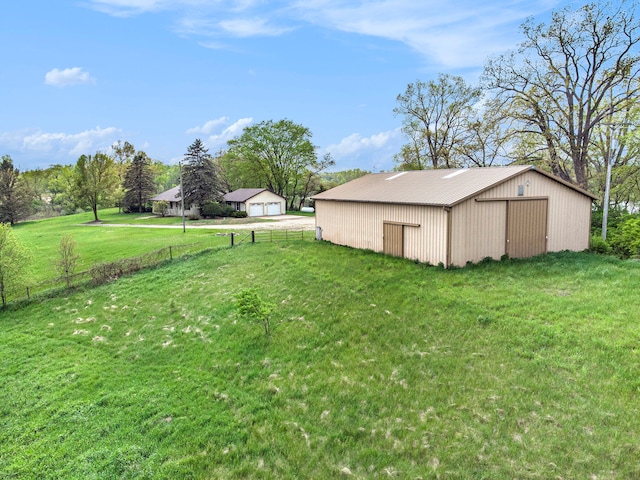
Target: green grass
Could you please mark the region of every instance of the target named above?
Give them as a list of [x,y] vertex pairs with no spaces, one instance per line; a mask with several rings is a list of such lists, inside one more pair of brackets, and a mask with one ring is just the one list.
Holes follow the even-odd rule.
[[287,215],[302,216],[313,217],[315,216],[315,212],[304,212],[297,210],[287,210],[286,213]]
[[[320,242],[292,242],[284,244],[254,244],[197,255],[102,286],[0,312],[0,478],[208,478],[390,478],[640,478],[640,263],[586,254],[558,254],[522,261],[496,262],[450,271]],[[249,286],[257,288],[265,300],[276,304],[270,340],[264,336],[261,326],[237,319],[233,294]]]
[[[136,228],[92,226],[93,213],[84,213],[17,224],[14,228],[15,235],[31,250],[33,258],[29,284],[34,285],[57,276],[52,265],[57,260],[60,239],[63,235],[71,234],[77,243],[76,253],[80,256],[78,264],[78,271],[89,269],[95,263],[133,257],[170,246],[199,243],[213,247],[230,244],[228,237],[217,236],[215,230],[203,229],[190,229],[188,223],[186,233],[179,228]],[[134,225],[137,218],[150,216],[146,214],[118,214],[116,208],[99,211],[99,217],[104,224],[120,224],[130,222]]]

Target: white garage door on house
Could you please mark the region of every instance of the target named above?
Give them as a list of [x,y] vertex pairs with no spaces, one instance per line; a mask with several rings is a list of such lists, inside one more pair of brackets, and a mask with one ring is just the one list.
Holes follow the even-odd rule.
[[249,206],[249,216],[253,217],[254,216],[262,216],[264,213],[263,207],[263,203],[250,203]]
[[273,202],[271,203],[267,203],[267,215],[280,215],[281,213],[281,204],[278,202]]

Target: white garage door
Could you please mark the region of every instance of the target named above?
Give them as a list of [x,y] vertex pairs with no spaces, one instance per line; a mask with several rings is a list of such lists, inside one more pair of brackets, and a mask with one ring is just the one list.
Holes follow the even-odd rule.
[[267,214],[270,215],[280,215],[281,213],[281,206],[279,202],[274,202],[276,203],[268,203],[267,206]]
[[254,216],[262,216],[263,214],[263,204],[261,203],[252,203],[250,204],[249,205],[249,216],[253,217]]

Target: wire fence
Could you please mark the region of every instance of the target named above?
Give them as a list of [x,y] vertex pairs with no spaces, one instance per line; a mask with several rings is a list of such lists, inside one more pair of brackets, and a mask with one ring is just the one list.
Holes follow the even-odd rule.
[[163,262],[192,253],[196,253],[213,248],[210,244],[203,242],[184,244],[170,246],[138,256],[113,261],[94,264],[90,269],[69,275],[59,276],[26,286],[24,296],[14,296],[12,300],[30,299],[33,295],[62,288],[69,288],[82,285],[91,284],[97,285],[108,282],[143,269],[155,266]]
[[306,230],[302,229],[298,230],[267,230],[253,231],[246,233],[241,233],[233,232],[229,234],[231,238],[231,246],[239,245],[245,243],[272,242],[283,242],[295,240],[311,240],[315,238],[315,232],[312,230]]
[[[175,258],[216,248],[205,242],[198,243],[173,245],[138,256],[107,262],[97,263],[87,270],[68,275],[60,276],[26,286],[22,294],[12,295],[12,301],[29,300],[35,295],[62,289],[92,284],[97,285],[109,282],[143,269],[152,267]],[[315,231],[307,230],[262,230],[260,231],[219,233],[218,236],[230,236],[230,247],[242,244],[264,242],[283,242],[297,240],[314,240]]]

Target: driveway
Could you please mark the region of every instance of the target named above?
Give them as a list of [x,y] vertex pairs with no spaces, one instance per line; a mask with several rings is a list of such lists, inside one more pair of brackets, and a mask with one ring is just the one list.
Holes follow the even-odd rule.
[[[221,225],[201,226],[201,228],[223,229],[234,230],[282,230],[286,229],[295,230],[315,230],[315,217],[291,215],[280,215],[276,216],[256,217],[273,221],[261,223],[254,223]],[[198,226],[189,227],[187,224],[187,228],[198,228]]]
[[[266,222],[250,223],[241,223],[218,225],[190,225],[188,221],[185,228],[189,229],[205,229],[228,230],[253,230],[257,231],[264,230],[315,230],[315,217],[291,215],[280,215],[278,216],[256,217],[271,221]],[[149,228],[166,228],[183,229],[182,225],[153,225],[149,224],[145,225],[119,224],[101,224],[90,223],[82,225],[84,226]]]

